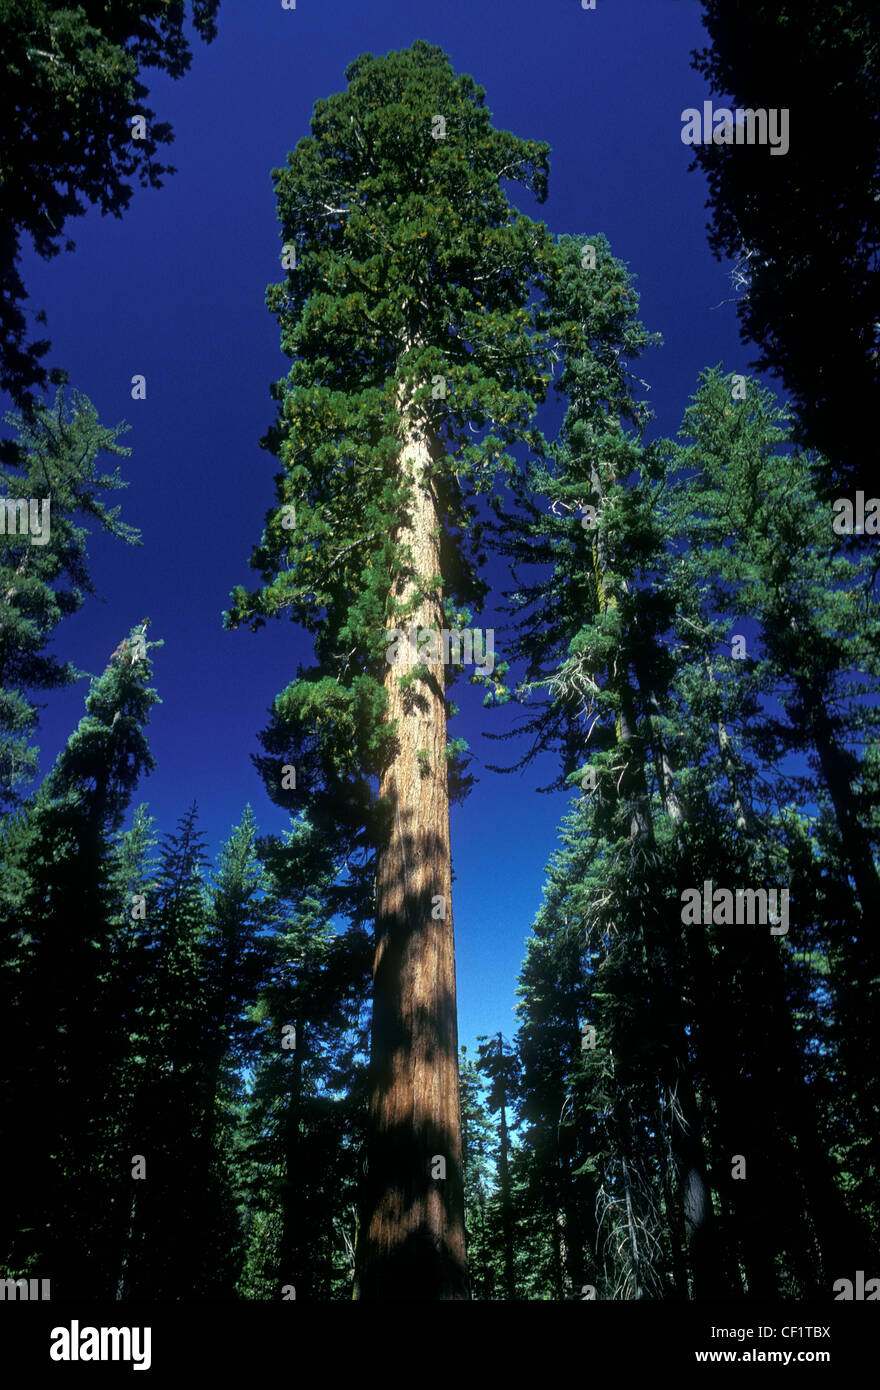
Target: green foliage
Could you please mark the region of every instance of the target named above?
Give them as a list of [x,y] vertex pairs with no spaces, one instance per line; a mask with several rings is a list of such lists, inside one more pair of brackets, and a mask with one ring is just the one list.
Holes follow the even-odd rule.
[[[8,1269],[51,1268],[59,1290],[80,1288],[82,1281],[106,1292],[112,1274],[106,1258],[115,1216],[104,1186],[113,1158],[108,1150],[116,1118],[106,1100],[126,1053],[125,1021],[110,1003],[116,983],[116,963],[125,939],[113,894],[119,880],[111,867],[110,836],[119,827],[137,775],[153,766],[142,728],[156,695],[148,686],[149,657],[131,657],[143,629],[136,629],[104,673],[93,681],[85,716],[36,795],[4,825],[0,839],[0,941],[0,972],[6,1015],[21,1048],[20,1066],[2,1080],[4,1112],[17,1141],[3,1160],[16,1170],[3,1176],[13,1197],[1,1258]],[[128,845],[126,874],[133,874],[145,845],[146,827],[141,823]]]
[[[772,157],[767,149],[710,144],[694,148],[695,161],[707,177],[713,214],[710,243],[715,253],[736,259],[742,293],[737,299],[743,338],[760,346],[754,366],[778,374],[796,405],[804,441],[819,451],[820,486],[825,499],[866,484],[865,445],[873,436],[873,401],[877,395],[880,340],[875,236],[878,156],[878,17],[872,0],[838,0],[832,7],[823,0],[704,0],[704,22],[712,45],[694,54],[694,63],[725,107],[787,108],[791,115],[788,153]],[[846,141],[846,159],[839,158],[841,138]]]
[[[279,418],[264,442],[283,462],[276,482],[278,499],[252,560],[264,583],[255,593],[236,588],[227,623],[257,626],[285,610],[314,636],[318,664],[278,698],[264,745],[305,767],[309,812],[331,820],[313,801],[316,788],[369,819],[364,787],[353,786],[355,776],[375,777],[393,749],[393,731],[383,724],[385,649],[393,583],[410,562],[396,535],[408,496],[399,457],[407,421],[419,417],[431,442],[433,474],[444,519],[444,601],[454,608],[483,598],[475,563],[481,538],[472,494],[490,489],[496,472],[514,473],[510,445],[536,438],[530,423],[550,377],[547,336],[538,329],[531,296],[548,271],[550,243],[546,231],[511,208],[500,181],[519,181],[541,200],[546,192],[547,147],[493,129],[482,91],[468,76],[456,76],[440,49],[419,41],[411,49],[381,58],[365,55],[349,66],[347,90],[316,104],[311,131],[274,176],[284,245],[296,247],[296,264],[283,284],[270,287],[266,300],[281,324],[283,349],[295,360],[289,376],[275,388]],[[446,138],[431,137],[437,113],[446,119]],[[434,376],[445,378],[446,395],[433,397]],[[274,772],[267,761],[262,766],[272,795]]]
[[[301,820],[289,834],[289,853],[271,852],[267,861],[276,867],[269,893],[276,919],[265,972],[248,1014],[257,1030],[239,1136],[238,1169],[241,1183],[243,1228],[248,1251],[238,1287],[240,1297],[279,1298],[281,1285],[293,1284],[298,1300],[351,1299],[356,1238],[359,1149],[362,1141],[368,1017],[366,1007],[370,954],[367,934],[357,928],[335,935],[329,921],[335,871],[310,855],[314,832]],[[283,1026],[294,1025],[295,1047],[283,1046]]]
[[[841,1168],[839,1178],[859,1219],[876,1229],[876,1215],[867,1193],[876,1176],[863,1123],[876,1104],[875,1082],[865,1058],[873,1050],[879,968],[872,925],[880,906],[873,750],[877,742],[878,638],[874,564],[870,555],[854,553],[832,529],[832,510],[823,499],[815,458],[791,447],[793,430],[789,413],[751,383],[744,402],[731,402],[730,381],[718,371],[705,372],[681,430],[684,446],[659,445],[674,480],[668,491],[670,531],[678,552],[679,589],[701,594],[702,611],[689,607],[686,637],[695,672],[683,690],[692,719],[738,722],[736,755],[722,744],[727,782],[741,802],[737,829],[768,840],[768,872],[789,876],[795,902],[816,904],[811,918],[799,917],[800,980],[791,961],[788,986],[812,1092],[819,1098]],[[712,648],[756,624],[746,660],[719,659]]]
[[467,1057],[467,1048],[460,1047],[460,1095],[462,1126],[462,1147],[468,1265],[472,1299],[486,1301],[498,1297],[501,1275],[499,1256],[497,1224],[492,1206],[494,1183],[492,1160],[496,1143],[495,1127],[481,1093],[482,1084],[476,1061]]
[[[178,79],[190,66],[191,51],[184,29],[186,0],[148,0],[144,5],[127,0],[88,0],[64,7],[47,0],[2,0],[0,7],[0,56],[4,73],[0,112],[0,182],[3,188],[3,214],[0,223],[0,288],[0,387],[24,408],[36,403],[31,388],[57,379],[58,373],[47,373],[41,361],[51,346],[47,340],[28,341],[26,311],[20,303],[28,297],[18,268],[23,235],[29,238],[38,254],[47,259],[74,245],[65,235],[65,224],[92,205],[118,217],[129,207],[135,177],[142,187],[157,187],[174,168],[153,163],[157,149],[174,138],[170,124],[154,120],[155,112],[145,104],[149,88],[139,79],[145,68],[156,68]],[[215,36],[218,0],[192,0],[191,19],[196,32],[208,42]],[[131,116],[145,117],[145,138],[132,140]]]
[[[830,1279],[868,1263],[878,1238],[876,1157],[880,876],[880,637],[873,558],[833,531],[823,483],[829,460],[799,449],[790,411],[752,382],[739,402],[720,367],[703,372],[677,440],[644,441],[650,418],[630,365],[657,339],[640,324],[634,282],[602,236],[557,239],[508,204],[505,181],[545,198],[548,148],[493,129],[482,91],[429,43],[350,64],[347,90],[316,104],[311,130],[274,175],[283,240],[297,263],[266,295],[293,366],[274,390],[279,416],[263,443],[280,458],[276,500],[252,559],[261,586],[235,589],[226,623],[257,627],[285,611],[314,638],[314,660],[277,695],[256,763],[274,802],[294,813],[287,836],[261,840],[249,806],[209,870],[194,806],[161,844],[145,804],[122,829],[139,777],[154,767],[144,731],[154,702],[146,619],[123,640],[89,690],[85,715],[36,793],[19,795],[36,770],[34,693],[67,685],[78,673],[44,653],[57,624],[91,593],[82,516],[132,544],[139,538],[101,498],[124,484],[96,469],[98,453],[126,454],[83,396],[35,407],[44,344],[25,345],[16,258],[22,229],[55,255],[64,221],[85,209],[61,175],[75,164],[84,198],[118,214],[131,196],[124,177],[159,182],[152,157],[167,128],[129,148],[124,116],[141,97],[140,67],[185,71],[184,4],[56,10],[37,0],[0,0],[0,36],[10,73],[0,171],[10,195],[1,381],[27,403],[1,484],[9,498],[52,497],[50,543],[7,535],[0,560],[0,766],[6,819],[0,828],[0,986],[18,1065],[0,1079],[7,1206],[0,1259],[8,1276],[52,1274],[54,1297],[213,1298],[347,1300],[353,1296],[365,1143],[371,942],[377,852],[388,824],[375,784],[396,750],[385,688],[388,626],[405,626],[416,600],[441,590],[449,626],[466,627],[487,593],[481,574],[487,538],[517,566],[511,656],[483,680],[488,705],[528,699],[529,758],[548,748],[560,759],[553,785],[574,790],[525,951],[515,1043],[485,1038],[460,1067],[466,1233],[473,1298],[579,1300],[588,1284],[603,1298],[827,1297]],[[826,441],[843,376],[866,350],[865,326],[845,295],[864,260],[861,224],[851,227],[836,271],[810,250],[835,170],[809,170],[793,144],[782,200],[732,150],[706,150],[722,241],[743,235],[756,250],[747,324],[787,374],[809,436]],[[422,574],[406,606],[392,596],[413,562],[398,536],[409,498],[400,449],[422,429],[441,518],[441,574]],[[747,94],[791,29],[789,10],[749,9],[767,49],[721,21],[743,9],[735,0],[706,0],[715,55],[705,71]],[[874,34],[852,2],[845,30],[808,4],[809,81],[850,85],[833,110],[859,109],[869,85],[858,43]],[[789,932],[681,920],[681,892],[706,881],[790,891]],[[819,266],[841,305],[841,359],[816,394],[811,336],[790,340],[788,298]],[[53,160],[40,138],[42,181],[31,183],[24,130],[44,127],[53,102],[70,121],[71,145]],[[533,424],[556,363],[567,414],[551,444]],[[446,743],[452,800],[466,792],[464,739]],[[193,5],[197,31],[212,37],[215,2]],[[731,1173],[731,1155],[747,1156],[748,1183]],[[145,1155],[148,1181],[132,1180],[133,1155]],[[405,679],[416,695],[429,670],[420,665]],[[844,426],[829,458],[850,457]],[[90,141],[109,138],[108,167]]]
[[[862,1058],[872,1049],[877,968],[850,883],[866,908],[876,887],[876,842],[863,793],[871,784],[873,762],[856,751],[876,742],[876,614],[871,563],[849,557],[813,484],[814,460],[790,450],[790,419],[769,394],[750,385],[745,402],[733,402],[730,377],[706,371],[676,447],[663,441],[619,466],[608,432],[594,463],[596,428],[580,430],[588,399],[572,391],[551,486],[558,497],[570,478],[592,477],[596,515],[584,542],[558,547],[558,568],[569,579],[554,620],[569,647],[548,645],[549,613],[534,634],[532,680],[552,696],[540,729],[557,738],[570,782],[593,770],[595,784],[567,816],[523,972],[520,1036],[527,1186],[559,1211],[566,1238],[558,1263],[561,1290],[573,1248],[600,1297],[704,1297],[714,1279],[729,1293],[803,1298],[826,1287],[831,1268],[869,1246],[876,1216],[866,1191],[874,1173],[861,1124],[877,1102]],[[709,878],[717,886],[775,884],[791,892],[790,935],[774,941],[766,929],[680,923],[680,892]],[[696,1172],[709,1194],[697,1246],[689,1191]],[[732,1153],[749,1154],[749,1183],[732,1180]],[[577,1015],[595,1030],[595,1045],[576,1050]],[[734,632],[747,633],[748,656],[739,661],[731,648]],[[549,583],[521,595],[538,606]],[[567,1140],[571,1160],[566,1184],[560,1146]],[[576,750],[586,731],[590,760]]]
[[115,442],[124,427],[103,428],[91,403],[76,391],[68,404],[60,390],[52,407],[40,406],[27,418],[10,415],[5,418],[18,429],[14,470],[0,470],[0,488],[5,498],[39,499],[47,540],[38,544],[7,522],[0,543],[0,807],[13,808],[20,800],[19,788],[36,775],[38,750],[31,741],[38,722],[38,707],[29,694],[70,685],[79,674],[70,663],[61,663],[44,650],[61,619],[77,611],[93,590],[87,569],[87,529],[75,519],[83,516],[128,544],[140,544],[139,532],[119,520],[120,507],[108,508],[101,495],[127,486],[118,473],[101,473],[97,458],[102,451],[121,458],[131,452]]

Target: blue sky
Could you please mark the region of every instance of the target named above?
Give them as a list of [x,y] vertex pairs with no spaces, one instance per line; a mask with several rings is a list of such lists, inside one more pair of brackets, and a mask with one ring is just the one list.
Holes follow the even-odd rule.
[[[159,157],[179,169],[160,191],[137,191],[122,221],[90,214],[67,227],[78,248],[47,263],[27,254],[23,272],[33,308],[47,308],[54,362],[93,401],[104,424],[128,421],[123,516],[144,533],[139,550],[96,536],[89,547],[99,595],[58,629],[54,652],[98,673],[123,635],[145,615],[166,646],[153,654],[157,705],[148,731],[158,770],[138,789],[165,833],[195,798],[212,856],[250,801],[263,833],[286,829],[286,817],[270,803],[250,760],[273,699],[310,655],[305,637],[286,619],[256,633],[223,631],[221,615],[233,585],[256,581],[247,561],[274,498],[273,475],[279,464],[257,444],[274,415],[268,386],[287,371],[275,321],[264,307],[265,286],[279,277],[280,238],[270,174],[308,129],[313,102],[344,87],[344,69],[358,54],[404,48],[420,37],[439,46],[484,88],[496,126],[551,144],[550,197],[537,214],[557,233],[605,233],[615,254],[638,276],[642,320],[665,341],[642,360],[656,434],[675,434],[701,368],[721,362],[728,371],[747,371],[750,352],[739,344],[729,271],[707,249],[706,185],[681,140],[681,112],[709,95],[688,54],[705,43],[698,0],[601,0],[588,12],[575,0],[407,0],[300,0],[290,12],[277,0],[222,0],[217,41],[195,46],[192,70],[178,83],[149,76],[152,108],[175,128],[175,143]],[[479,782],[465,806],[453,808],[454,908],[461,1040],[471,1047],[478,1032],[514,1031],[515,982],[567,797],[535,793],[556,771],[551,759],[506,778],[485,771],[485,762],[510,762],[517,745],[489,743],[480,731],[509,728],[509,712],[486,712],[463,681],[456,696],[464,711],[449,732],[469,740]],[[45,772],[83,711],[86,682],[48,698],[40,738]],[[146,400],[131,400],[131,377],[146,375]],[[488,571],[497,600],[506,575],[498,564]],[[504,659],[503,619],[495,623],[496,662]],[[491,610],[474,623],[492,626]]]

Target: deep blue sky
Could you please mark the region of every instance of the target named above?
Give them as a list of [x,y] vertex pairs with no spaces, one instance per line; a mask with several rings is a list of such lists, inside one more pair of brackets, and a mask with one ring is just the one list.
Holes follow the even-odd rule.
[[[223,631],[221,617],[233,585],[257,580],[247,561],[273,499],[277,461],[257,446],[274,413],[268,386],[287,371],[275,321],[263,305],[266,284],[279,278],[280,241],[270,174],[308,129],[313,102],[344,87],[344,69],[358,54],[404,48],[420,37],[439,46],[484,88],[496,126],[551,144],[550,198],[538,213],[556,233],[605,233],[613,250],[638,276],[642,320],[665,339],[640,366],[657,419],[652,433],[675,434],[701,368],[722,361],[728,371],[747,371],[749,354],[739,343],[728,266],[716,262],[706,245],[706,186],[680,139],[682,110],[709,95],[688,54],[705,43],[698,0],[598,0],[596,11],[583,11],[578,0],[399,0],[299,0],[294,12],[274,0],[222,0],[217,41],[195,45],[192,69],[178,84],[147,75],[158,119],[171,120],[177,139],[160,157],[179,169],[161,191],[137,191],[122,221],[90,214],[67,227],[78,248],[48,264],[28,255],[23,266],[32,306],[48,309],[51,358],[94,403],[104,424],[129,421],[122,514],[143,532],[144,546],[134,550],[99,536],[90,543],[93,577],[100,595],[60,627],[53,650],[96,673],[132,624],[148,614],[165,647],[152,654],[159,695],[148,732],[158,769],[138,790],[165,832],[196,798],[212,856],[250,801],[263,832],[286,829],[286,817],[270,803],[250,761],[269,706],[308,655],[308,644],[287,619],[256,633]],[[514,1031],[515,981],[567,797],[535,794],[556,772],[549,761],[504,779],[486,771],[481,762],[510,762],[516,745],[488,743],[479,730],[508,727],[506,714],[486,712],[461,683],[462,716],[450,730],[469,739],[479,782],[465,806],[453,808],[454,900],[461,1039],[471,1047],[477,1032]],[[44,772],[82,713],[86,682],[49,698],[40,736]],[[131,376],[147,376],[147,400],[131,401]],[[503,623],[495,622],[496,662],[504,658]]]

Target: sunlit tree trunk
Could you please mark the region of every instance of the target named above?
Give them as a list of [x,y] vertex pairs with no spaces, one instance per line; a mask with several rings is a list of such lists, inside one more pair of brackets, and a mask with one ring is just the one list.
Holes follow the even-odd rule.
[[[408,639],[385,677],[389,717],[397,726],[396,750],[379,783],[390,816],[387,837],[378,854],[368,1153],[363,1231],[359,1247],[361,1299],[467,1299],[466,1270],[448,792],[447,787],[445,685],[442,661],[428,663],[429,675],[401,691],[399,682],[420,659]],[[428,436],[420,423],[409,416],[402,401],[405,425],[401,464],[412,494],[396,540],[411,551],[410,563],[395,582],[393,598],[412,610],[406,615],[389,614],[389,627],[439,632],[443,625],[440,574],[440,523]]]

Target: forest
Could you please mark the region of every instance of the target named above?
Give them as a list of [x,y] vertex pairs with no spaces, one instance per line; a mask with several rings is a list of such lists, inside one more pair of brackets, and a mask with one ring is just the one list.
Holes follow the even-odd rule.
[[[228,555],[224,641],[283,623],[303,639],[278,677],[258,744],[221,750],[236,778],[254,770],[234,828],[212,853],[195,794],[164,824],[149,809],[150,725],[163,694],[164,643],[148,587],[97,674],[79,669],[73,623],[98,605],[89,546],[111,546],[120,573],[144,540],[137,509],[119,501],[138,456],[34,334],[23,248],[46,260],[70,251],[69,224],[91,207],[125,219],[133,187],[162,188],[172,128],[146,105],[150,71],[187,86],[193,39],[213,44],[225,18],[218,2],[9,0],[0,6],[3,288],[0,382],[9,406],[0,454],[0,1004],[3,1022],[0,1286],[50,1278],[53,1299],[294,1301],[880,1300],[877,1133],[880,1125],[880,486],[868,433],[878,397],[878,21],[866,0],[702,0],[705,45],[691,63],[720,103],[791,111],[786,152],[709,138],[680,152],[708,189],[712,251],[729,259],[736,314],[752,368],[709,360],[680,393],[672,434],[658,430],[645,379],[663,339],[642,317],[637,277],[605,232],[541,221],[552,161],[548,143],[497,126],[481,85],[427,38],[352,55],[336,91],[310,90],[311,123],[272,175],[280,269],[264,300],[286,364],[271,389],[262,473],[242,466],[226,506],[255,491],[266,521],[248,540],[251,577]],[[487,767],[500,823],[516,777],[535,763],[566,809],[543,853],[543,892],[504,928],[523,942],[510,1028],[460,1039],[454,935],[456,814],[475,786],[475,731],[493,741]],[[40,757],[46,701],[85,680],[80,715],[53,762]],[[205,663],[197,708],[174,714],[196,742],[231,673]],[[509,865],[486,868],[485,914]]]

